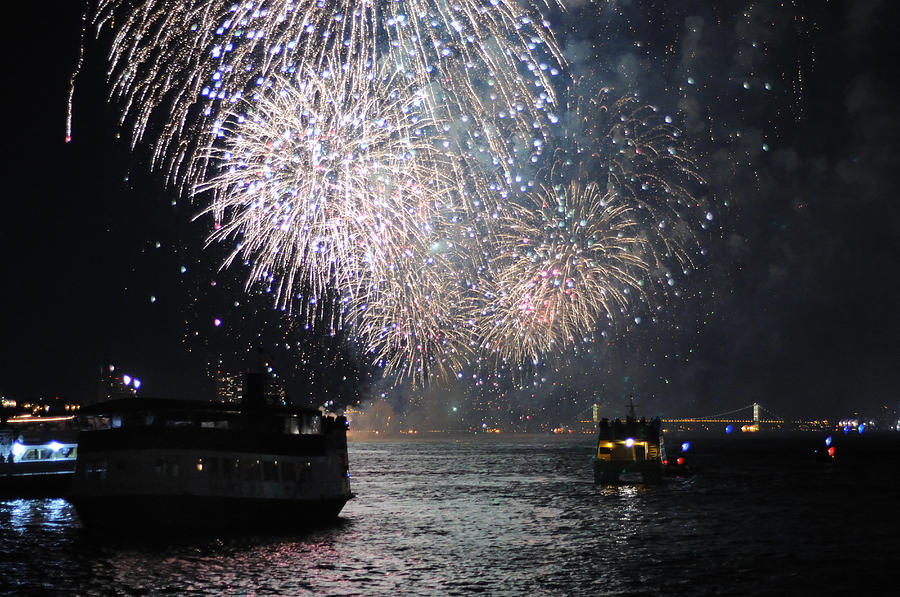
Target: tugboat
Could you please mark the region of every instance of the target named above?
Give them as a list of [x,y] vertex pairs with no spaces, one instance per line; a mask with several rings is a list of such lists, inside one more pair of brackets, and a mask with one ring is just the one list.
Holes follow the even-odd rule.
[[77,465],[69,497],[85,527],[91,528],[144,531],[265,529],[304,528],[335,520],[350,495],[345,418],[317,410],[268,405],[263,400],[263,377],[259,374],[247,375],[245,401],[241,407],[187,400],[136,398],[119,399],[84,407],[80,413],[84,426],[79,439]]
[[594,476],[596,484],[612,485],[619,484],[623,475],[631,476],[636,475],[645,483],[655,483],[661,481],[667,462],[663,437],[661,431],[661,421],[658,417],[650,421],[636,418],[633,397],[629,401],[628,414],[624,421],[619,419],[613,421],[603,418],[598,425],[599,431],[596,453],[593,459]]

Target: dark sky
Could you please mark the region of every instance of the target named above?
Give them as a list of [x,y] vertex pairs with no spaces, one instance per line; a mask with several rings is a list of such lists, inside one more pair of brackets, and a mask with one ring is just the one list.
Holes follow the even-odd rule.
[[[796,3],[616,2],[572,7],[569,14],[555,17],[572,73],[632,92],[679,115],[700,156],[715,208],[714,225],[701,240],[706,252],[683,299],[667,304],[658,324],[633,331],[589,357],[540,372],[545,379],[519,399],[541,401],[564,385],[587,397],[597,388],[616,399],[629,393],[651,397],[665,414],[711,414],[758,401],[782,416],[841,415],[900,403],[897,272],[900,211],[896,198],[900,155],[897,68],[890,56],[898,38],[897,11],[891,2],[848,1]],[[191,219],[201,207],[181,198],[150,171],[145,151],[117,138],[116,110],[105,102],[102,46],[90,40],[75,95],[73,142],[64,143],[68,80],[79,54],[81,6],[68,2],[55,6],[19,2],[4,43],[6,160],[0,275],[0,393],[13,398],[62,397],[77,401],[94,394],[100,365],[109,361],[142,378],[148,394],[204,397],[210,389],[207,373],[221,360],[228,369],[252,366],[257,345],[267,345],[284,372],[295,371],[296,350],[279,351],[274,339],[306,342],[264,298],[245,295],[241,270],[217,271],[222,254],[202,247],[208,223]]]

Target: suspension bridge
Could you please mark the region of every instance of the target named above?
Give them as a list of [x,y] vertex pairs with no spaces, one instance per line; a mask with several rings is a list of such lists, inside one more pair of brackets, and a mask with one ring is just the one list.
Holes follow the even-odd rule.
[[[674,418],[662,418],[663,428],[669,431],[693,431],[716,430],[729,426],[735,431],[752,431],[782,429],[788,424],[785,419],[759,403],[754,403],[731,410],[714,414],[696,417]],[[599,419],[597,406],[592,406],[582,413],[579,418],[582,423],[597,423]]]
[[709,430],[712,426],[723,425],[730,425],[734,430],[749,431],[758,431],[762,429],[779,429],[785,425],[785,419],[755,401],[754,403],[725,412],[700,417],[680,418],[662,418],[663,425],[668,427],[686,431]]

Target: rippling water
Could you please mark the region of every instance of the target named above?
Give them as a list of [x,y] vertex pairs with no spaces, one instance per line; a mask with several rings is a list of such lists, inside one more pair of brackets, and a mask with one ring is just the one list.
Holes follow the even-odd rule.
[[386,595],[536,595],[742,595],[858,593],[870,589],[882,594],[900,591],[896,570],[900,561],[897,519],[900,500],[900,469],[896,440],[886,449],[861,450],[834,465],[815,464],[809,456],[815,439],[764,439],[740,442],[694,438],[692,450],[700,471],[692,477],[672,480],[658,487],[594,487],[589,458],[594,445],[591,437],[512,437],[356,443],[349,445],[354,499],[347,504],[337,525],[305,535],[232,538],[180,538],[150,545],[93,535],[82,530],[72,507],[65,500],[19,500],[0,503],[0,589],[9,594],[133,595],[137,594]]

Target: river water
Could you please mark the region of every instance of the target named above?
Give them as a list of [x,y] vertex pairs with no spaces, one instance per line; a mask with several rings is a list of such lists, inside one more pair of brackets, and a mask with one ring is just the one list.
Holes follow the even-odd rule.
[[83,530],[73,509],[64,499],[0,501],[0,593],[15,595],[48,594],[85,595],[471,595],[730,595],[898,593],[900,464],[896,435],[880,443],[839,446],[835,464],[815,463],[810,454],[821,439],[817,434],[799,438],[759,437],[751,441],[696,437],[691,440],[697,474],[655,486],[595,487],[590,460],[592,437],[477,437],[349,444],[353,493],[337,525],[304,535],[203,538],[184,537],[148,544],[123,538],[98,536]]

